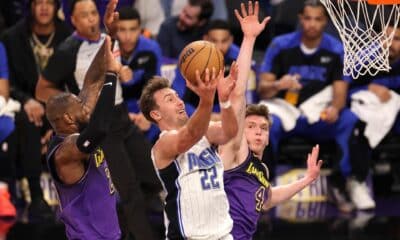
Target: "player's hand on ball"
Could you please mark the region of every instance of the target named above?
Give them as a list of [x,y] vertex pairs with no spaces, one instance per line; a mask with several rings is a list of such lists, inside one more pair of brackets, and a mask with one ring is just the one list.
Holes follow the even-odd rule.
[[307,163],[307,169],[306,176],[304,176],[312,181],[313,181],[318,178],[320,174],[320,170],[323,163],[323,161],[322,160],[318,160],[319,150],[319,145],[317,145],[313,147],[312,152],[308,154]]
[[262,20],[261,24],[258,19],[259,15],[259,5],[258,1],[255,2],[254,9],[252,1],[248,1],[248,10],[246,10],[245,4],[241,2],[241,15],[238,10],[235,9],[234,14],[235,12],[236,17],[240,23],[243,34],[248,37],[257,37],[264,29],[266,25],[269,21],[271,17],[267,17]]
[[202,100],[213,101],[214,101],[214,99],[216,88],[218,83],[218,79],[223,74],[221,70],[217,75],[215,68],[214,67],[211,71],[207,68],[206,68],[203,79],[202,77],[201,79],[200,73],[197,69],[196,72],[196,84],[192,84],[190,81],[186,80],[187,87],[188,87],[199,96]]
[[223,76],[218,80],[218,84],[217,88],[218,96],[220,102],[224,102],[228,101],[233,90],[235,88],[238,77],[238,66],[237,62],[234,61],[231,66],[229,75],[225,78]]

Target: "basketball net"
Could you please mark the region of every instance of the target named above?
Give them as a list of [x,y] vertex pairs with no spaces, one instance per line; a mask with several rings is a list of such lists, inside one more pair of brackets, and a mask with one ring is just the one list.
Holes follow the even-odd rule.
[[395,31],[392,31],[390,35],[387,35],[386,31],[390,23],[396,30],[400,17],[400,4],[388,5],[379,4],[375,5],[369,5],[367,1],[363,0],[320,0],[327,10],[333,23],[338,31],[344,46],[344,62],[343,75],[351,76],[355,79],[362,75],[368,74],[372,76],[376,75],[380,71],[390,71],[389,56],[389,50]]

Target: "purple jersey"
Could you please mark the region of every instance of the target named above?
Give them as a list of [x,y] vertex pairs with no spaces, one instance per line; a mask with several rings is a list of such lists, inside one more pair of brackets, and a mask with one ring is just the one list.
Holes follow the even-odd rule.
[[249,154],[245,162],[233,169],[227,170],[224,173],[224,183],[230,206],[230,214],[234,222],[234,225],[231,233],[235,240],[247,240],[251,239],[256,230],[257,224],[262,208],[263,204],[267,201],[270,185],[268,181],[268,170],[265,164],[264,164],[249,151]]
[[63,138],[57,136],[52,138],[47,157],[49,168],[55,184],[60,202],[60,208],[59,217],[66,227],[66,234],[68,238],[76,240],[80,239],[91,240],[99,239],[110,240],[119,240],[121,235],[117,217],[115,189],[112,183],[110,174],[105,160],[103,151],[100,148],[91,154],[89,160],[85,166],[86,170],[82,178],[76,183],[72,185],[66,185],[61,182],[55,170],[53,157],[55,152],[63,141]]

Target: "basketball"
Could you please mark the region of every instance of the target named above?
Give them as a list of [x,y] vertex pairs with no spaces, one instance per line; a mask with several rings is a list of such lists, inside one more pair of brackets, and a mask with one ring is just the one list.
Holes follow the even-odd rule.
[[191,82],[193,85],[197,85],[196,76],[196,70],[198,70],[202,79],[204,77],[206,68],[207,68],[211,71],[214,66],[217,75],[220,70],[223,70],[224,64],[224,58],[220,50],[218,50],[214,44],[210,42],[206,41],[194,41],[186,46],[182,51],[179,57],[179,67],[180,71],[184,78]]

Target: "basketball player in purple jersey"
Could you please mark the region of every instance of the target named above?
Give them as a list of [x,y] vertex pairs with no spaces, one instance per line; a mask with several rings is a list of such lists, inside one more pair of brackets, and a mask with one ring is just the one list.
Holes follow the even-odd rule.
[[268,180],[268,170],[264,163],[261,162],[263,151],[268,144],[269,128],[271,123],[268,114],[268,110],[265,106],[257,105],[250,105],[246,107],[246,101],[245,94],[251,63],[252,52],[256,38],[264,28],[269,18],[264,19],[260,24],[258,20],[259,5],[257,1],[254,6],[250,0],[247,12],[244,4],[241,5],[241,16],[236,9],[235,14],[240,23],[244,36],[240,51],[238,58],[239,73],[237,83],[230,97],[230,100],[238,121],[239,130],[237,136],[227,144],[219,147],[219,152],[225,168],[224,177],[225,190],[227,194],[230,206],[230,214],[234,222],[234,225],[231,233],[235,240],[251,239],[256,229],[258,219],[262,210],[266,210],[289,199],[305,187],[310,184],[319,176],[320,168],[322,164],[321,160],[317,161],[319,150],[318,145],[313,148],[312,153],[308,155],[307,164],[307,172],[304,178],[290,184],[278,187],[272,187]]
[[60,219],[64,222],[68,239],[96,240],[100,239],[109,240],[119,240],[121,236],[116,209],[116,200],[115,191],[103,152],[98,146],[108,133],[113,109],[118,73],[121,67],[120,63],[114,60],[112,56],[109,37],[97,53],[86,75],[83,87],[78,97],[70,93],[61,93],[50,98],[47,103],[46,114],[56,134],[51,141],[47,157],[48,165],[56,187],[60,203]]

